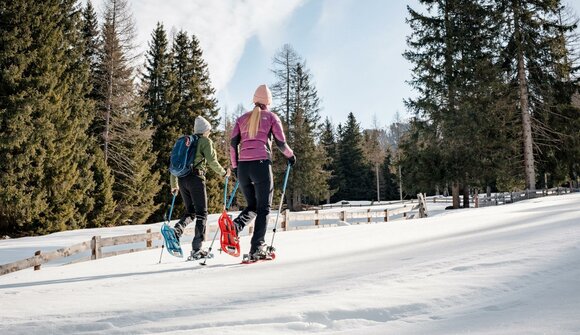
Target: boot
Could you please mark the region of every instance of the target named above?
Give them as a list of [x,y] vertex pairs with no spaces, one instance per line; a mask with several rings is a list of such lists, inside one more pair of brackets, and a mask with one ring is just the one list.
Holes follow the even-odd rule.
[[263,260],[261,259],[266,259],[270,256],[271,250],[272,248],[268,247],[265,243],[262,243],[262,244],[251,250],[250,251],[249,256],[252,261]]
[[183,233],[187,225],[192,222],[192,221],[191,217],[187,216],[186,218],[183,218],[176,223],[174,227],[174,230],[176,238],[179,240]]

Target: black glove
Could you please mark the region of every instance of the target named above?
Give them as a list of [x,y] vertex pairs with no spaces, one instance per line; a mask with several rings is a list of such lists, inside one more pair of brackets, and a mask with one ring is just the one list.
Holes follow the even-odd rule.
[[237,173],[237,168],[232,168],[231,170],[233,175],[237,178],[236,179],[238,178]]
[[288,163],[291,167],[292,166],[296,163],[296,157],[294,154],[292,157],[288,158]]

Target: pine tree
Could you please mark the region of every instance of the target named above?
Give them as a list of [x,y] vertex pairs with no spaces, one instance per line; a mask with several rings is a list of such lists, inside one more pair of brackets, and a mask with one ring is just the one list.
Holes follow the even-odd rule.
[[543,141],[547,138],[553,137],[553,134],[546,134],[541,127],[550,125],[537,123],[542,113],[549,112],[549,108],[556,104],[554,91],[555,83],[561,81],[557,78],[556,61],[562,53],[563,49],[553,48],[561,37],[563,31],[570,31],[575,27],[560,22],[558,14],[562,1],[531,0],[509,1],[497,0],[497,11],[503,13],[502,19],[503,37],[505,44],[504,54],[506,74],[519,91],[515,101],[521,117],[526,188],[532,190],[536,189],[536,166],[534,148],[538,141]]
[[[173,41],[172,54],[172,70],[176,77],[175,92],[178,105],[176,118],[180,132],[184,135],[193,131],[195,118],[200,115],[207,119],[212,125],[212,139],[217,139],[224,135],[217,129],[220,122],[217,101],[214,96],[215,91],[211,84],[207,67],[198,39],[193,35],[190,40],[185,31],[179,31]],[[217,212],[223,208],[223,176],[217,176],[213,171],[209,170],[206,179],[208,202],[208,211]],[[227,152],[217,151],[218,159],[223,166],[227,166]]]
[[378,122],[375,115],[372,129],[363,130],[363,138],[364,144],[363,146],[366,160],[367,160],[374,171],[376,191],[373,198],[380,202],[381,197],[380,186],[380,168],[385,156],[386,144],[384,140],[386,136],[385,132],[378,126]]
[[554,14],[554,18],[558,24],[557,29],[549,45],[551,64],[546,70],[550,69],[551,81],[548,86],[553,94],[553,103],[549,107],[534,113],[534,120],[539,127],[540,135],[534,138],[539,148],[537,158],[537,166],[538,176],[542,186],[547,187],[562,185],[573,185],[580,173],[580,133],[576,131],[580,122],[580,106],[573,106],[573,97],[578,91],[578,81],[577,77],[580,61],[580,55],[578,51],[580,40],[578,33],[570,28],[577,27],[578,21],[573,13],[566,7],[559,6]]
[[337,154],[337,145],[335,135],[334,127],[332,123],[327,116],[323,125],[323,129],[320,138],[320,143],[325,152],[327,159],[326,163],[322,166],[323,170],[330,175],[328,182],[329,189],[326,195],[327,204],[331,202],[331,197],[338,191],[338,181],[336,177],[336,163],[338,159]]
[[0,153],[4,158],[0,164],[0,218],[2,232],[16,233],[46,233],[65,229],[82,228],[87,223],[86,213],[78,209],[89,209],[94,205],[84,196],[94,188],[91,170],[92,159],[89,155],[89,139],[85,134],[92,116],[90,112],[90,103],[84,95],[88,88],[88,66],[83,57],[83,46],[80,15],[73,1],[47,1],[33,4],[29,1],[19,0],[0,3],[0,66],[2,73],[0,81]]
[[392,172],[394,168],[392,160],[392,155],[391,150],[387,150],[387,151],[384,157],[384,161],[382,162],[380,171],[382,172],[380,177],[381,197],[384,200],[395,200],[399,199],[399,195],[398,184],[397,182],[398,178],[396,174]]
[[[215,90],[212,86],[207,65],[203,57],[203,52],[195,35],[192,35],[190,41],[191,62],[194,76],[190,82],[190,86],[191,96],[189,101],[193,102],[192,108],[200,115],[207,119],[212,125],[212,139],[216,141],[224,136],[223,132],[218,129],[220,123],[219,110],[215,96]],[[218,175],[210,169],[208,169],[207,180],[208,208],[209,212],[219,212],[223,207],[223,191],[224,177]],[[229,151],[222,152],[218,146],[216,152],[219,161],[222,166],[227,167],[229,159]]]
[[[498,34],[501,29],[497,13],[489,10],[489,6],[479,2],[456,0],[436,1],[420,1],[428,6],[428,14],[421,14],[409,8],[410,17],[409,22],[414,33],[408,40],[409,49],[404,55],[414,64],[412,86],[420,93],[418,98],[406,100],[407,105],[419,119],[416,125],[423,121],[428,123],[414,128],[414,131],[430,131],[435,133],[425,135],[433,141],[407,146],[408,150],[423,145],[431,146],[431,150],[439,153],[438,158],[443,169],[439,179],[427,183],[433,187],[451,182],[453,187],[454,207],[459,207],[459,188],[467,189],[470,184],[483,184],[489,165],[494,163],[490,158],[492,148],[501,147],[494,136],[490,136],[500,125],[513,124],[512,119],[501,123],[504,115],[512,115],[504,110],[509,107],[505,91],[510,91],[502,80],[499,58]],[[515,162],[509,150],[500,150],[499,157]],[[418,134],[410,139],[419,139],[423,137]],[[500,132],[508,132],[507,128],[501,128]],[[505,148],[512,147],[510,142]],[[503,139],[511,139],[510,135]]]
[[335,198],[342,200],[367,200],[373,198],[373,175],[370,166],[364,156],[363,143],[363,136],[361,132],[360,127],[352,111],[348,116],[345,125],[339,128],[339,136],[337,148],[337,157],[338,157],[336,174],[339,181],[339,189]]
[[91,93],[89,96],[94,100],[96,96],[94,92],[95,88],[95,83],[97,76],[99,57],[99,52],[101,45],[99,38],[99,32],[97,16],[91,1],[88,0],[85,8],[82,13],[82,33],[84,40],[85,51],[84,56],[89,65],[90,73]]
[[[166,33],[162,24],[158,23],[156,29],[152,32],[152,37],[146,57],[145,71],[143,79],[142,97],[144,101],[144,112],[147,125],[153,127],[154,131],[152,138],[152,142],[156,155],[156,162],[152,170],[160,175],[162,187],[155,197],[155,203],[161,205],[170,201],[170,189],[168,173],[168,166],[171,152],[174,142],[181,134],[177,116],[177,112],[179,105],[176,94],[176,77],[172,70],[172,57]],[[162,221],[164,208],[160,206],[150,220],[157,222]]]
[[[312,82],[310,73],[305,64],[294,52],[290,46],[285,45],[281,51],[275,56],[273,72],[279,75],[273,87],[273,96],[277,98],[273,111],[285,111],[286,116],[282,118],[286,123],[288,131],[288,143],[293,150],[299,162],[293,167],[286,191],[288,206],[293,210],[300,210],[303,202],[307,198],[311,202],[318,203],[328,195],[328,179],[331,175],[322,168],[327,159],[324,151],[318,144],[320,132],[319,120],[320,102],[317,91]],[[278,178],[281,182],[286,169],[286,159],[278,155],[281,159],[275,159],[275,170],[278,174]],[[298,63],[279,62],[275,59],[294,59]],[[288,69],[279,67],[292,66]],[[290,87],[286,86],[290,82]]]
[[97,104],[99,115],[93,127],[103,144],[104,160],[110,168],[115,178],[113,189],[114,198],[117,203],[122,222],[143,223],[159,207],[153,203],[153,196],[159,192],[159,174],[151,171],[156,160],[151,148],[151,138],[152,134],[142,114],[142,102],[137,95],[133,80],[134,79],[133,56],[134,23],[126,0],[108,0],[105,5],[105,16],[102,32],[102,47],[100,51],[98,76],[96,84]]
[[[104,162],[104,154],[96,138],[92,137],[89,152],[92,158],[93,162],[91,169],[94,180],[95,189],[85,196],[95,205],[88,208],[83,209],[87,214],[87,227],[99,227],[109,225],[117,221],[120,214],[115,212],[117,204],[113,198],[113,192],[114,178],[109,168]],[[82,34],[84,41],[84,56],[85,60],[89,65],[89,76],[90,88],[87,92],[87,98],[91,100],[91,114],[96,114],[95,107],[98,99],[97,86],[99,63],[99,55],[102,45],[99,38],[99,33],[97,16],[90,0],[88,0],[86,6],[82,13]]]

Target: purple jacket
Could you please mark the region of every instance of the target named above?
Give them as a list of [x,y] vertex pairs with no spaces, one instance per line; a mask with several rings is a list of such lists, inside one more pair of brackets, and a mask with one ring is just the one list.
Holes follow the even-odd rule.
[[294,155],[292,149],[287,145],[281,122],[278,116],[266,109],[262,109],[261,114],[261,118],[258,131],[255,138],[251,139],[249,137],[247,123],[252,112],[247,112],[238,118],[234,127],[231,137],[230,155],[232,167],[236,169],[239,161],[271,160],[271,143],[273,138],[280,150],[288,159]]

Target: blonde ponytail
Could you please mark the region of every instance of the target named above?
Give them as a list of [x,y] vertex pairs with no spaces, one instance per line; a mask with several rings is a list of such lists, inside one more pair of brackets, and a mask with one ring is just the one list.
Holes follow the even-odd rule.
[[252,111],[252,113],[247,121],[248,125],[247,125],[249,137],[250,138],[252,139],[256,137],[259,128],[261,115],[261,110],[260,106],[256,105]]

